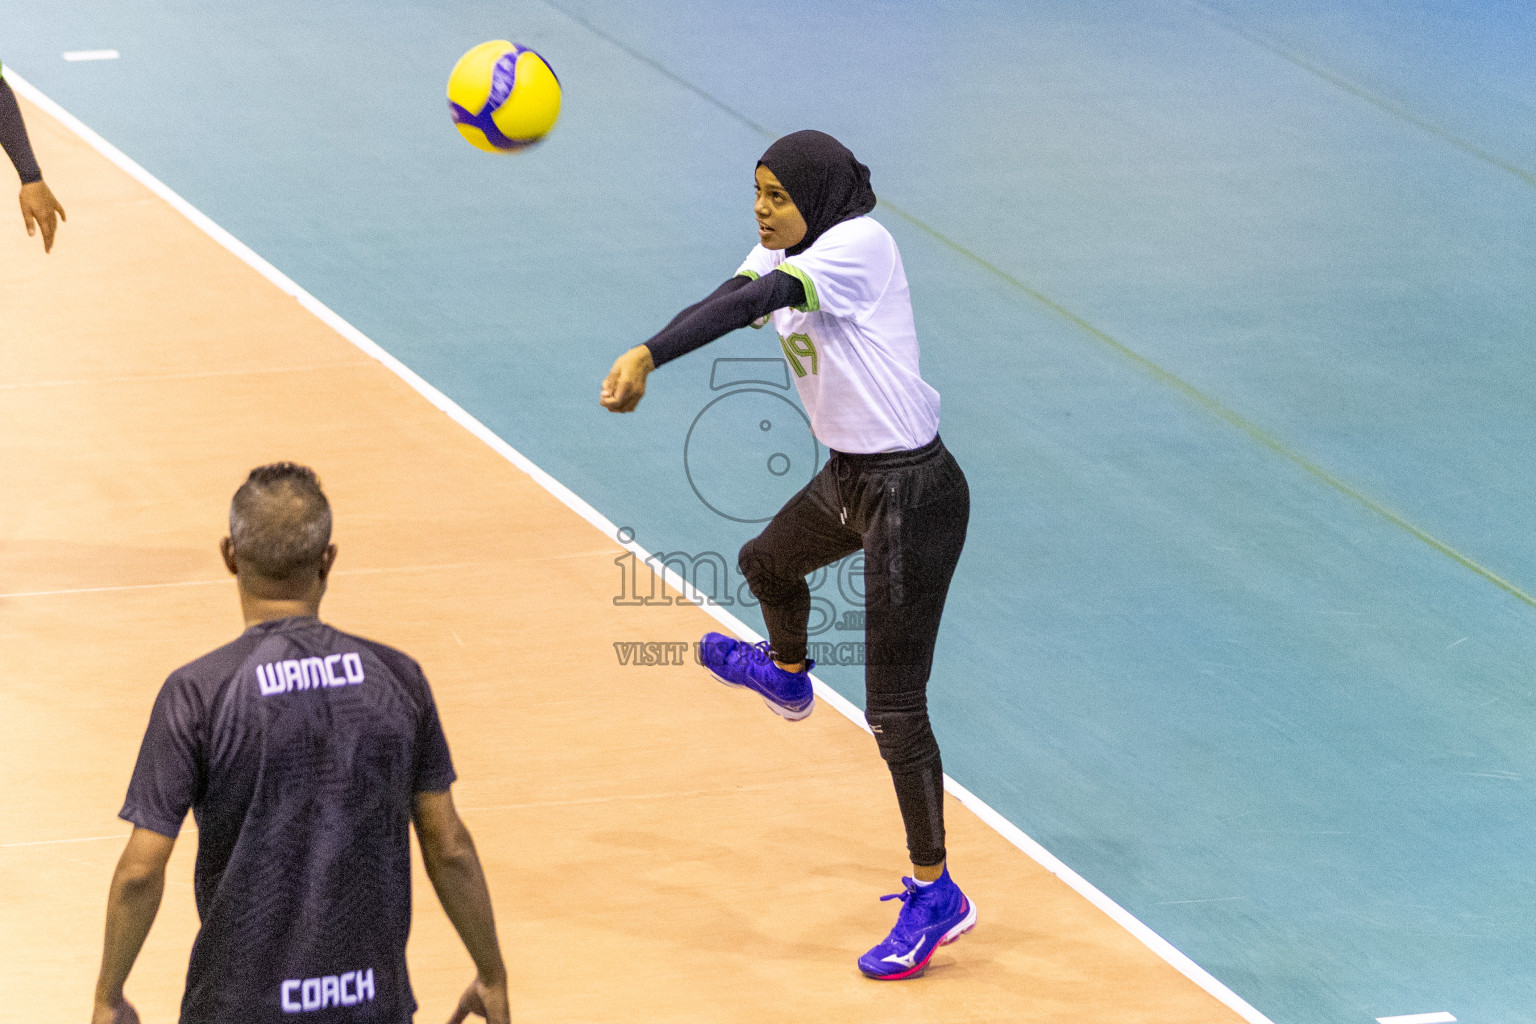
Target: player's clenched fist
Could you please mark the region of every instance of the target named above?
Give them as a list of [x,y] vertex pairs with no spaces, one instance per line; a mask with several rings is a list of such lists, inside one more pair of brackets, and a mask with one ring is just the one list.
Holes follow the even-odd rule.
[[647,377],[655,368],[651,352],[644,344],[627,351],[617,359],[602,385],[600,395],[600,403],[611,412],[632,412],[644,396]]

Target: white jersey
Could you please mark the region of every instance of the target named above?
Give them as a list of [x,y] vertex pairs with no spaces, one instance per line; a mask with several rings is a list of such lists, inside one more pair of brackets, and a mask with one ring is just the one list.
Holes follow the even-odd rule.
[[882,225],[865,215],[835,224],[802,253],[786,258],[783,251],[755,246],[737,273],[754,279],[778,269],[802,282],[806,304],[773,312],[771,318],[817,439],[829,448],[854,455],[915,449],[931,442],[938,432],[940,397],[922,378],[908,284],[896,241]]

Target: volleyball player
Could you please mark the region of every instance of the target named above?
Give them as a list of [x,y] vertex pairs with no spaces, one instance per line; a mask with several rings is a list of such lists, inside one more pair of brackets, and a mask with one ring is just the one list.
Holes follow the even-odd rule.
[[4,149],[20,177],[21,185],[19,201],[24,223],[29,237],[41,228],[46,253],[51,252],[58,220],[66,219],[64,210],[45,183],[32,151],[26,128],[15,96],[0,67],[0,148]]
[[740,552],[739,565],[764,614],[770,640],[757,646],[711,632],[700,641],[700,659],[721,681],[752,689],[785,719],[802,720],[815,706],[807,656],[808,574],[860,549],[866,554],[866,718],[892,775],[905,829],[913,876],[903,879],[902,908],[891,934],[857,960],[865,975],[890,981],[922,974],[936,948],[969,931],[977,910],[948,875],[943,816],[943,766],[927,712],[926,690],[943,604],[966,534],[970,499],[965,477],[939,438],[939,394],[922,379],[907,282],[895,240],[869,213],[876,203],[867,168],[829,134],[803,130],[781,138],[764,153],[755,170],[755,205],[759,242],[732,278],[677,317],[652,339],[620,356],[601,386],[600,403],[615,413],[635,410],[652,370],[737,328],[772,321],[817,439],[831,450],[830,460]]

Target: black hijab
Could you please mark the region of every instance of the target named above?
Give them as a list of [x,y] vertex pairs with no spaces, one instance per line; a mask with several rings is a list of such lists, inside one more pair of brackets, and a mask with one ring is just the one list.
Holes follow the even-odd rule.
[[869,213],[876,206],[876,197],[870,186],[870,171],[848,149],[829,134],[813,130],[802,130],[780,138],[767,149],[757,163],[769,169],[785,188],[806,222],[808,232],[799,243],[785,250],[789,257],[805,251],[828,229],[840,222]]

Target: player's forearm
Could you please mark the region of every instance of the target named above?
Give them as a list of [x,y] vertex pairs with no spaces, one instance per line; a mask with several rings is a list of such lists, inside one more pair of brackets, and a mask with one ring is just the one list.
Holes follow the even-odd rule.
[[164,888],[164,869],[142,871],[120,863],[112,881],[108,905],[103,955],[95,996],[98,1005],[120,999],[128,976],[158,911]]
[[740,284],[727,290],[724,285],[708,298],[687,309],[656,335],[645,343],[658,367],[700,347],[732,331],[746,326],[777,309],[805,303],[804,285],[788,274],[774,272],[765,277]]
[[41,180],[42,175],[34,157],[25,125],[17,101],[11,88],[4,78],[0,76],[0,148],[4,149],[17,171],[23,184],[27,184]]
[[440,901],[475,964],[482,982],[495,984],[505,979],[505,970],[496,935],[493,912],[487,884],[472,839],[467,830],[461,827],[456,835],[440,849],[422,848],[426,869]]
[[736,275],[724,282],[714,291],[703,299],[686,307],[673,317],[663,330],[672,327],[685,319],[701,306],[723,294],[727,294],[750,283],[751,278],[741,275]]

